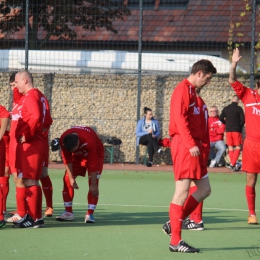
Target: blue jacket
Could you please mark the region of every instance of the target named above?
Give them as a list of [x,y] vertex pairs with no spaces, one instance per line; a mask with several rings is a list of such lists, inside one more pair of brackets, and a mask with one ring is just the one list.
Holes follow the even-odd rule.
[[[139,140],[141,136],[148,134],[147,130],[146,132],[145,129],[145,115],[143,118],[138,121],[136,129],[136,146],[140,145],[139,144]],[[152,118],[152,127],[153,131],[152,133],[157,139],[160,135],[160,129],[158,121],[156,119]]]

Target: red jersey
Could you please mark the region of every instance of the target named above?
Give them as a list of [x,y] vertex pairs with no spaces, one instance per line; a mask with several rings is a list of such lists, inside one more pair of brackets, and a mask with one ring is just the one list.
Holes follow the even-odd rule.
[[24,136],[26,141],[30,141],[32,138],[43,139],[42,131],[43,127],[43,124],[46,112],[46,109],[44,105],[44,100],[42,97],[42,93],[37,89],[33,88],[28,91],[24,96],[24,97],[20,99],[18,106],[17,104],[18,114],[12,114],[12,118],[17,117],[17,125],[15,131],[15,137],[17,142],[21,136]]
[[[9,118],[10,117],[10,113],[7,111],[5,107],[0,105],[0,119],[5,118]],[[6,130],[4,134],[4,135],[8,135],[8,131]],[[1,119],[0,121],[0,129],[1,127]]]
[[186,79],[185,79],[178,84],[174,90],[171,99],[170,108],[170,112],[169,135],[172,137],[177,134],[180,135],[187,148],[190,149],[196,146],[194,139],[202,140],[201,125],[201,121],[200,108],[199,108],[195,91],[195,87]]
[[23,96],[24,95],[20,93],[16,87],[13,89],[13,107],[17,104],[18,104],[20,100]]
[[208,110],[206,105],[203,99],[199,96],[197,96],[198,104],[199,107],[201,112],[200,114],[201,116],[201,128],[202,138],[202,142],[205,148],[206,146],[210,148],[210,141],[208,127],[208,118],[209,118],[208,114]]
[[214,142],[219,141],[224,139],[225,126],[219,119],[219,117],[209,117],[209,122],[208,120],[209,125],[208,126],[209,128],[210,142]]
[[237,81],[230,85],[232,86],[240,100],[243,102],[244,106],[245,113],[246,133],[246,138],[248,138],[256,141],[260,141],[260,134],[259,130],[260,126],[260,95],[254,90],[246,87],[242,85],[242,83],[238,81]]
[[[69,129],[62,134],[60,138],[60,143],[61,147],[62,157],[64,164],[68,164],[73,162],[73,157],[79,157],[83,159],[87,159],[88,171],[91,172],[95,172],[99,170],[98,157],[104,156],[104,149],[103,145],[101,141],[97,135],[94,130],[88,127],[87,127],[76,126],[70,129]],[[71,133],[75,133],[78,135],[79,139],[79,146],[78,150],[73,153],[68,151],[64,148],[63,141],[64,137],[69,134],[73,134]]]

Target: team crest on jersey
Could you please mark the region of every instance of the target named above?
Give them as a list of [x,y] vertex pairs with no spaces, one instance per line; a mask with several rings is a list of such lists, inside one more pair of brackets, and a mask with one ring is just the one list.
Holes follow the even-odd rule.
[[194,105],[194,109],[193,114],[195,115],[199,115],[200,113],[200,108],[195,106]]

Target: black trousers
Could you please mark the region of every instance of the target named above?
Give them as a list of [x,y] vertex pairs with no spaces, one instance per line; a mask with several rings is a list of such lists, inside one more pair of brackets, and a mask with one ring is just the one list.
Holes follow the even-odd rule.
[[142,136],[139,140],[139,144],[144,145],[146,145],[148,148],[149,161],[151,162],[153,161],[154,151],[158,151],[160,148],[157,141],[157,138],[153,138],[152,135],[153,134],[149,134]]

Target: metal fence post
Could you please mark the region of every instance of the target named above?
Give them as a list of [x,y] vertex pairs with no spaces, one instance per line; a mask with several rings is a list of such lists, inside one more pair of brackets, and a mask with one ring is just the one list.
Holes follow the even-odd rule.
[[[143,21],[143,0],[140,0],[139,3],[139,29],[138,48],[138,84],[137,103],[137,123],[140,119],[140,109],[141,91],[141,81],[142,63],[142,39]],[[136,164],[139,164],[139,147],[137,143],[136,146]]]
[[252,32],[251,43],[251,56],[250,73],[250,88],[254,88],[254,78],[255,60],[255,35],[256,17],[256,0],[252,0],[252,29],[251,34]]
[[29,0],[26,0],[26,8],[25,21],[26,27],[25,44],[25,70],[28,70],[28,52],[29,36]]

